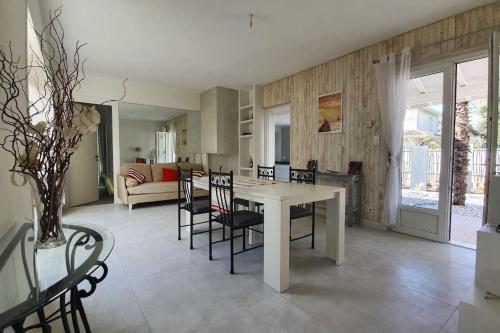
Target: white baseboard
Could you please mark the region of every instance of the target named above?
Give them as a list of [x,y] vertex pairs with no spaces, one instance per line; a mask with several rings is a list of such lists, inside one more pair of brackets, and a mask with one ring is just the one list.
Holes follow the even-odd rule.
[[[361,225],[365,226],[365,227],[373,229],[386,231],[389,230],[388,226],[376,221],[367,219],[362,219],[362,221]],[[326,215],[326,209],[323,207],[317,207],[316,210],[316,214],[325,217]]]
[[372,229],[381,230],[385,231],[389,230],[388,226],[379,222],[378,222],[371,220],[366,219],[362,219],[362,225]]

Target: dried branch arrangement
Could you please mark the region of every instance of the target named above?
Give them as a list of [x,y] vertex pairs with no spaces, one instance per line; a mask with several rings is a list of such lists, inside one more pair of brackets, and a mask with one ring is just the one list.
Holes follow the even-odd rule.
[[[73,95],[85,78],[84,66],[85,61],[80,59],[81,48],[85,45],[77,42],[74,52],[69,56],[64,45],[64,30],[60,20],[63,11],[59,8],[50,12],[49,22],[42,31],[36,33],[40,44],[38,55],[33,51],[34,57],[27,66],[22,65],[19,58],[15,57],[11,46],[0,49],[0,97],[0,118],[5,135],[0,145],[15,158],[10,171],[26,175],[37,192],[43,209],[38,219],[41,236],[40,242],[44,242],[61,234],[59,219],[62,204],[61,200],[65,177],[69,167],[71,157],[75,152],[85,134],[96,131],[100,120],[100,113],[93,107],[82,106],[75,102]],[[26,89],[28,80],[37,92],[35,99]],[[19,101],[27,101],[26,105]]]

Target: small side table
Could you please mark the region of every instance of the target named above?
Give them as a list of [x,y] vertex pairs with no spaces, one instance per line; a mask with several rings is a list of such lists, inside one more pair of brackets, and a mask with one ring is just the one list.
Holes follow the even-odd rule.
[[346,206],[346,220],[349,226],[356,224],[360,226],[362,217],[362,184],[363,176],[359,175],[343,173],[331,171],[327,171],[325,172],[318,172],[316,173],[319,177],[343,183],[347,185]]
[[[90,332],[90,328],[83,305],[82,299],[91,296],[96,289],[97,284],[103,281],[107,275],[108,269],[105,262],[114,247],[114,236],[104,228],[98,226],[81,224],[62,224],[67,243],[52,249],[35,250],[34,245],[34,236],[33,223],[17,223],[0,239],[0,274],[2,286],[12,285],[12,288],[0,288],[0,332],[10,326],[16,333],[20,333],[34,329],[39,329],[43,332],[51,332],[51,323],[56,320],[61,320],[65,332]],[[25,318],[34,313],[38,314],[38,322],[26,327]],[[59,309],[49,314],[45,314],[45,305],[59,302]],[[79,284],[84,281],[91,287],[80,288]]]

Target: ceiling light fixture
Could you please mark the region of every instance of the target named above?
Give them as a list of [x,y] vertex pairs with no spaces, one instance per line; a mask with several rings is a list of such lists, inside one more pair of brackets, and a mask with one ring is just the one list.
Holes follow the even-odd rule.
[[250,17],[248,32],[250,33],[253,33],[253,15],[251,12]]

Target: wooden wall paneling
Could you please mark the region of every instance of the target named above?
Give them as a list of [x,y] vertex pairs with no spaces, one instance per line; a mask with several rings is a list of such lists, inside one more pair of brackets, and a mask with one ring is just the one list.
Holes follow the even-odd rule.
[[[294,167],[305,167],[308,159],[317,159],[321,170],[331,169],[346,172],[348,160],[362,160],[365,177],[363,187],[363,217],[373,221],[379,221],[381,217],[387,166],[387,152],[384,146],[380,125],[380,117],[377,97],[375,71],[372,63],[373,59],[389,52],[398,52],[405,47],[411,47],[413,51],[413,62],[420,63],[430,62],[445,56],[473,48],[485,47],[490,31],[484,29],[500,26],[500,1],[457,15],[405,33],[306,70],[264,85],[263,103],[266,108],[291,103],[291,162]],[[317,134],[317,95],[343,90],[343,109],[344,115],[343,132],[338,134]],[[373,145],[373,138],[376,134],[381,141],[378,147]],[[367,211],[372,207],[373,213]]]
[[494,8],[494,25],[500,25],[500,2],[496,2],[493,4]]

